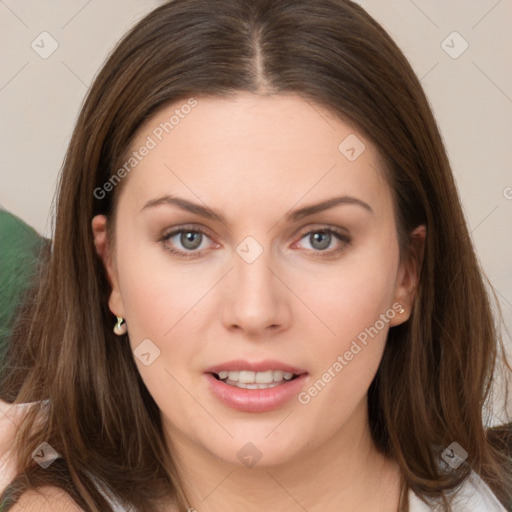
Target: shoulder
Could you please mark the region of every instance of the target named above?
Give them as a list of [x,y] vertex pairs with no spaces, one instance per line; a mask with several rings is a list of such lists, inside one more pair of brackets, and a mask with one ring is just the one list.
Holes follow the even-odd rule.
[[0,399],[0,494],[10,482],[14,476],[13,456],[11,449],[20,419],[24,409],[18,405],[10,404]]
[[67,493],[60,489],[55,487],[43,487],[37,490],[30,490],[24,493],[10,510],[13,512],[83,512],[84,509],[78,506],[75,502]]
[[505,508],[499,501],[490,488],[476,472],[472,471],[464,483],[463,483],[457,496],[454,500],[454,506],[460,508],[460,510],[468,510],[468,507],[476,512],[506,512]]
[[[507,512],[503,505],[501,504],[487,484],[480,478],[476,472],[472,471],[466,480],[455,490],[447,494],[447,496],[453,496],[452,509],[455,512],[471,511],[472,512]],[[411,491],[409,493],[409,508],[410,512],[429,512],[436,509],[427,505],[422,501]]]
[[[0,399],[0,494],[10,484],[15,475],[14,456],[11,449],[19,423],[21,422],[29,404],[10,404]],[[82,510],[67,493],[56,487],[47,486],[37,490],[28,490],[19,498],[17,502],[10,510],[14,512],[81,512]]]
[[15,454],[12,449],[18,428],[26,414],[28,408],[35,403],[10,404],[0,399],[0,494],[10,484],[15,475]]
[[[15,404],[8,403],[0,399],[0,494],[6,489],[16,475],[15,460],[15,454],[12,449],[18,427],[25,416],[28,409],[35,404],[43,406],[41,412],[43,413],[47,401]],[[78,506],[68,493],[55,486],[45,486],[38,489],[32,489],[25,492],[10,510],[14,512],[80,512],[84,510]],[[121,505],[113,495],[107,491],[100,481],[93,477],[96,486],[115,512],[131,512],[131,508]]]

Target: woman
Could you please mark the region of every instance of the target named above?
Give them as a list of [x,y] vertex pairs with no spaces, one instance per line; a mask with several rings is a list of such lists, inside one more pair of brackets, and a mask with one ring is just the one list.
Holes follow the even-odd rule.
[[511,495],[510,461],[487,440],[482,414],[501,346],[441,137],[420,84],[402,54],[382,28],[357,5],[343,0],[288,0],[226,1],[174,0],[149,13],[117,46],[92,86],[73,133],[60,184],[53,248],[41,273],[41,286],[18,322],[3,388],[5,413],[12,422],[4,438],[6,485],[3,510],[247,510],[355,510],[374,511],[469,510],[502,511]]

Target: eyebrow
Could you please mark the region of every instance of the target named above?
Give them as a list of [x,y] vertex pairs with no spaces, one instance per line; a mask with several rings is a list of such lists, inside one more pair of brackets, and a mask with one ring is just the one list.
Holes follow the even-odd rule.
[[[286,222],[295,222],[318,213],[332,208],[336,206],[345,204],[359,206],[374,215],[374,212],[369,204],[355,197],[345,195],[328,199],[316,204],[310,205],[288,212],[285,216]],[[174,206],[191,213],[206,218],[226,224],[225,218],[219,213],[207,207],[176,196],[166,195],[148,201],[141,210],[141,212],[146,209],[163,205]]]

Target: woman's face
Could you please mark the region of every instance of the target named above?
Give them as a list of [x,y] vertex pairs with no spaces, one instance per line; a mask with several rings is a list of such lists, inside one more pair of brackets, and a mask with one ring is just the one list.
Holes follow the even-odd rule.
[[[282,463],[307,454],[337,438],[360,432],[367,424],[366,393],[381,360],[389,328],[407,320],[412,302],[413,274],[399,264],[399,250],[390,189],[382,177],[376,148],[356,128],[330,115],[326,110],[297,96],[259,96],[246,93],[226,99],[201,97],[176,103],[159,112],[142,127],[132,145],[132,160],[119,198],[113,248],[106,243],[103,216],[93,221],[98,251],[104,258],[113,286],[110,302],[112,312],[125,318],[137,367],[148,389],[161,411],[167,434],[183,454],[192,448],[238,466],[259,458],[258,465]],[[286,371],[300,376],[290,381]]]

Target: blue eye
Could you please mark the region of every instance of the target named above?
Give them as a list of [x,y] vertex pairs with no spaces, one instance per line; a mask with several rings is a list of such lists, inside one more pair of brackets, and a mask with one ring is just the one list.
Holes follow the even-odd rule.
[[[343,233],[331,228],[324,228],[320,229],[315,229],[309,231],[302,236],[301,240],[306,239],[308,240],[315,256],[331,256],[344,250],[351,242],[350,237]],[[334,249],[326,250],[331,246],[332,242],[336,242],[336,241],[342,245]]]
[[[204,241],[209,238],[204,231],[195,227],[189,227],[183,226],[163,236],[161,241],[164,245],[164,248],[180,258],[197,258],[202,256],[206,249],[201,247]],[[310,252],[315,256],[322,257],[328,257],[333,256],[343,251],[351,242],[351,238],[345,234],[332,228],[318,228],[310,231],[303,234],[300,240],[307,238],[311,246]],[[327,249],[337,240],[339,247],[332,249]],[[175,249],[181,245],[182,249]]]
[[333,236],[331,232],[325,231],[318,231],[314,232],[311,232],[302,238],[307,238],[312,245],[313,249],[322,251],[328,248],[333,240]]
[[200,247],[203,240],[207,236],[203,231],[196,228],[193,229],[181,228],[165,235],[161,240],[165,242],[170,242],[174,237],[178,237],[178,241],[185,250],[177,250],[172,246],[176,246],[176,242],[172,242],[172,244],[165,244],[165,248],[177,256],[184,258],[188,258],[195,257],[202,254],[204,250],[196,250]]

